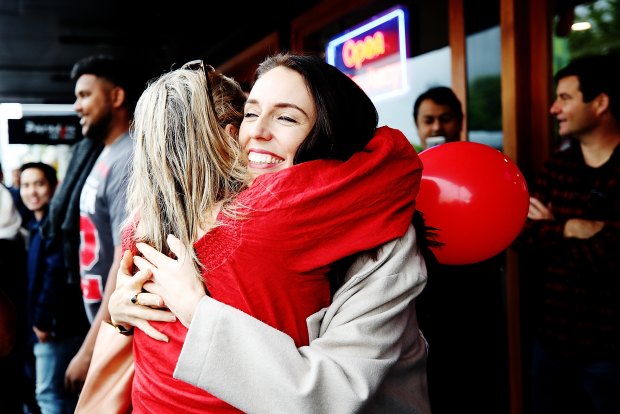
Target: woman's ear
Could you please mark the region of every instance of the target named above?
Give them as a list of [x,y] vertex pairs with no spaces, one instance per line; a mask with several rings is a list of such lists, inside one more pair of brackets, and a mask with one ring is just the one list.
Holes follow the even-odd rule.
[[225,130],[230,136],[234,138],[238,138],[239,130],[239,128],[234,125],[229,123],[230,124],[226,124],[225,129]]

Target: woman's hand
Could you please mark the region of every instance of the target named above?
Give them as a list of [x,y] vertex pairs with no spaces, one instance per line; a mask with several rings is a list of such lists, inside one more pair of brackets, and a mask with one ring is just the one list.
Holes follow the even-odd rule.
[[[151,326],[149,321],[175,322],[176,318],[169,310],[161,309],[164,305],[163,299],[158,295],[143,291],[143,285],[151,279],[152,274],[149,269],[142,270],[131,276],[131,268],[134,259],[130,251],[125,251],[117,275],[117,285],[109,300],[108,307],[112,321],[115,325],[135,326],[152,338],[161,341],[168,342],[169,338]],[[138,293],[136,303],[132,303],[132,298]]]
[[142,253],[143,257],[134,257],[134,264],[142,271],[150,271],[152,275],[152,282],[146,283],[144,287],[150,292],[160,296],[164,301],[166,305],[187,328],[190,324],[195,310],[199,302],[207,293],[201,277],[196,272],[191,256],[186,248],[176,237],[169,235],[167,239],[170,250],[176,255],[177,259],[173,259],[161,253],[144,243],[137,243],[138,250]]

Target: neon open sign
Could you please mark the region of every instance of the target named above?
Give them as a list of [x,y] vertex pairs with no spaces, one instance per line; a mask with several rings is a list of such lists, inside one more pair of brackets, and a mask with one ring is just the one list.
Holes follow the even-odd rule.
[[406,64],[407,54],[406,9],[398,7],[389,10],[334,38],[328,43],[326,53],[328,62],[353,78],[374,100],[405,92],[408,90]]
[[361,69],[362,65],[365,61],[371,61],[376,58],[380,58],[386,54],[386,44],[384,32],[378,31],[371,36],[369,35],[362,40],[348,40],[343,44],[342,53],[342,59],[345,66],[349,68]]

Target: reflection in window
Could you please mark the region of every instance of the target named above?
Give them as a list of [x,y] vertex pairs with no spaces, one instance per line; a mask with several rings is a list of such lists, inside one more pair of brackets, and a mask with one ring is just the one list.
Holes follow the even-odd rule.
[[502,150],[502,128],[501,81],[501,49],[500,30],[499,26],[495,26],[467,36],[467,70],[468,86],[467,119],[469,133],[468,136],[470,141],[483,143]]
[[572,59],[586,55],[597,54],[620,53],[620,0],[598,0],[596,1],[583,1],[576,5],[565,5],[571,2],[559,2],[554,23],[553,55],[554,73],[565,65]]

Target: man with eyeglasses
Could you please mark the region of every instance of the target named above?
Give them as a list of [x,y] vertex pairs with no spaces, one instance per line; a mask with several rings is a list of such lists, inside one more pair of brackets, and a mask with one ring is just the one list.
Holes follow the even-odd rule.
[[121,256],[120,227],[125,218],[125,192],[133,146],[129,134],[130,123],[139,91],[134,72],[118,58],[106,55],[95,55],[79,60],[72,68],[71,77],[75,84],[75,99],[74,108],[80,118],[82,133],[85,137],[75,148],[66,173],[66,178],[52,201],[51,219],[48,228],[51,233],[62,233],[65,249],[65,258],[71,282],[80,283],[85,308],[90,327],[83,342],[68,367],[65,376],[65,386],[76,394],[81,390],[89,367],[94,345],[101,321],[110,321],[107,305],[109,295],[114,290],[117,270]]
[[530,208],[521,241],[524,246],[526,269],[521,270],[522,276],[531,286],[530,293],[534,299],[524,302],[536,304],[530,312],[534,329],[532,357],[532,412],[549,414],[571,412],[619,413],[620,409],[620,220],[620,87],[618,75],[620,60],[617,56],[592,56],[573,61],[555,75],[557,97],[549,110],[559,123],[559,135],[570,140],[560,150],[553,153],[539,176],[530,185]]

